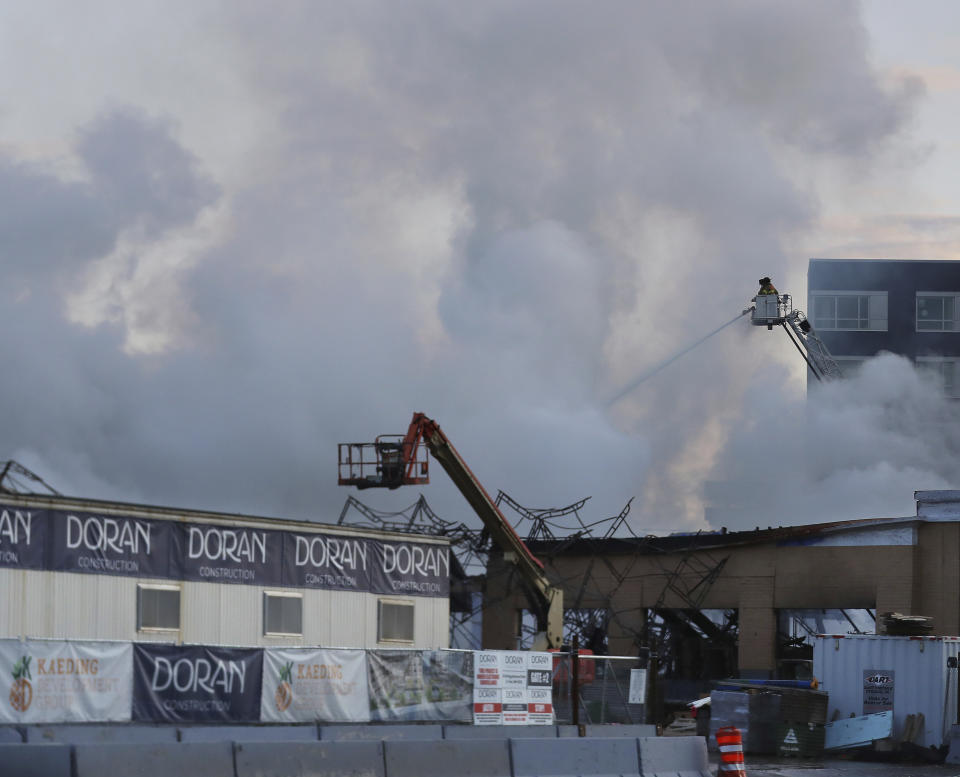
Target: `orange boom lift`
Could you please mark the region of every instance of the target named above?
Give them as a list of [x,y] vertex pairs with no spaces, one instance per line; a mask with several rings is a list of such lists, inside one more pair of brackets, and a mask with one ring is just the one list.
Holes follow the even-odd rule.
[[543,563],[533,555],[504,516],[436,422],[422,413],[415,413],[405,435],[381,435],[372,443],[341,443],[338,447],[339,468],[337,484],[361,488],[396,488],[407,485],[429,484],[429,453],[438,461],[482,521],[493,540],[503,552],[504,560],[514,564],[521,576],[532,608],[537,617],[538,633],[533,648],[537,650],[562,647],[563,597],[562,590],[551,583],[545,573]]

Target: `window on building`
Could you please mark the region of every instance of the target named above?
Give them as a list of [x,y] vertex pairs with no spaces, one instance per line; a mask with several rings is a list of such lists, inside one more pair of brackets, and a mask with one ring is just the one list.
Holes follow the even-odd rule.
[[265,635],[302,635],[302,609],[303,601],[302,594],[286,592],[264,592],[264,610],[263,619]]
[[917,368],[932,377],[942,389],[946,397],[960,398],[960,358],[932,357],[917,357]]
[[916,331],[960,331],[960,293],[954,292],[917,292],[916,299]]
[[137,630],[180,630],[180,587],[175,585],[152,585],[138,584],[137,609]]
[[888,331],[887,292],[867,291],[811,291],[810,296],[811,319],[815,330],[853,330]]
[[414,642],[414,604],[409,602],[385,600],[381,599],[378,603],[378,641],[403,642]]
[[853,378],[857,376],[868,358],[861,356],[842,356],[834,355],[834,358],[840,368],[844,378]]

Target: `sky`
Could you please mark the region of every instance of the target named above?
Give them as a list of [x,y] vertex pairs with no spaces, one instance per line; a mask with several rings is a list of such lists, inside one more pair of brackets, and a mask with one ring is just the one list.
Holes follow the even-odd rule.
[[[629,525],[638,534],[705,529],[709,484],[739,483],[732,528],[913,514],[913,490],[955,486],[956,428],[941,424],[944,404],[904,361],[891,357],[832,393],[827,409],[808,409],[803,365],[785,338],[739,321],[612,403],[620,390],[747,307],[763,274],[803,301],[808,257],[960,259],[960,189],[955,121],[960,109],[960,9],[950,2],[817,2],[786,4],[741,0],[585,4],[552,0],[445,2],[109,2],[0,4],[0,321],[3,325],[0,459],[15,458],[67,495],[333,522],[349,492],[336,485],[336,445],[404,431],[414,410],[435,418],[491,493],[501,489],[527,507],[558,507],[590,495],[591,520],[614,515],[634,496]],[[426,498],[445,519],[477,521],[437,466]],[[374,508],[397,511],[417,500],[418,489],[360,494]]]

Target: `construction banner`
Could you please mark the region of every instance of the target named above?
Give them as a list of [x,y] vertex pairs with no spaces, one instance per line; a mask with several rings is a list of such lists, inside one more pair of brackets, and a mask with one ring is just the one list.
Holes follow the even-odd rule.
[[265,648],[260,719],[264,722],[320,721],[325,722],[368,722],[370,718],[370,705],[368,695],[366,651],[362,650],[348,650],[301,648]]
[[450,549],[446,544],[390,540],[317,532],[298,532],[119,515],[63,510],[34,509],[0,503],[0,567],[36,570],[262,586],[353,591],[444,598],[449,597]]
[[131,719],[132,676],[132,645],[128,643],[67,641],[1,640],[0,648],[0,722],[18,724],[100,722],[125,722]]
[[259,720],[263,657],[263,649],[165,645],[137,645],[133,648],[133,665],[134,683],[132,714],[134,720],[174,723],[185,722],[254,722]]
[[373,560],[370,566],[370,590],[375,593],[441,597],[449,597],[450,547],[411,542],[399,542],[370,540]]
[[0,505],[0,567],[7,567],[38,570],[44,568],[44,557],[46,533],[50,518],[47,511]]
[[453,721],[468,722],[472,721],[473,654],[469,652],[456,652],[433,650],[418,651],[369,651],[368,659],[371,719],[386,721]]
[[107,575],[161,578],[170,578],[170,560],[174,553],[179,524],[151,519],[77,512],[49,511],[47,551],[49,555],[44,568],[52,571]]

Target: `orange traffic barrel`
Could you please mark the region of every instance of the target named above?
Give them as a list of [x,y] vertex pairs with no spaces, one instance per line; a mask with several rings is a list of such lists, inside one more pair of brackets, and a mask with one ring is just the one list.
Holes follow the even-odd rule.
[[721,762],[718,777],[746,777],[741,733],[739,729],[732,726],[719,728],[716,733],[716,737],[721,757]]

